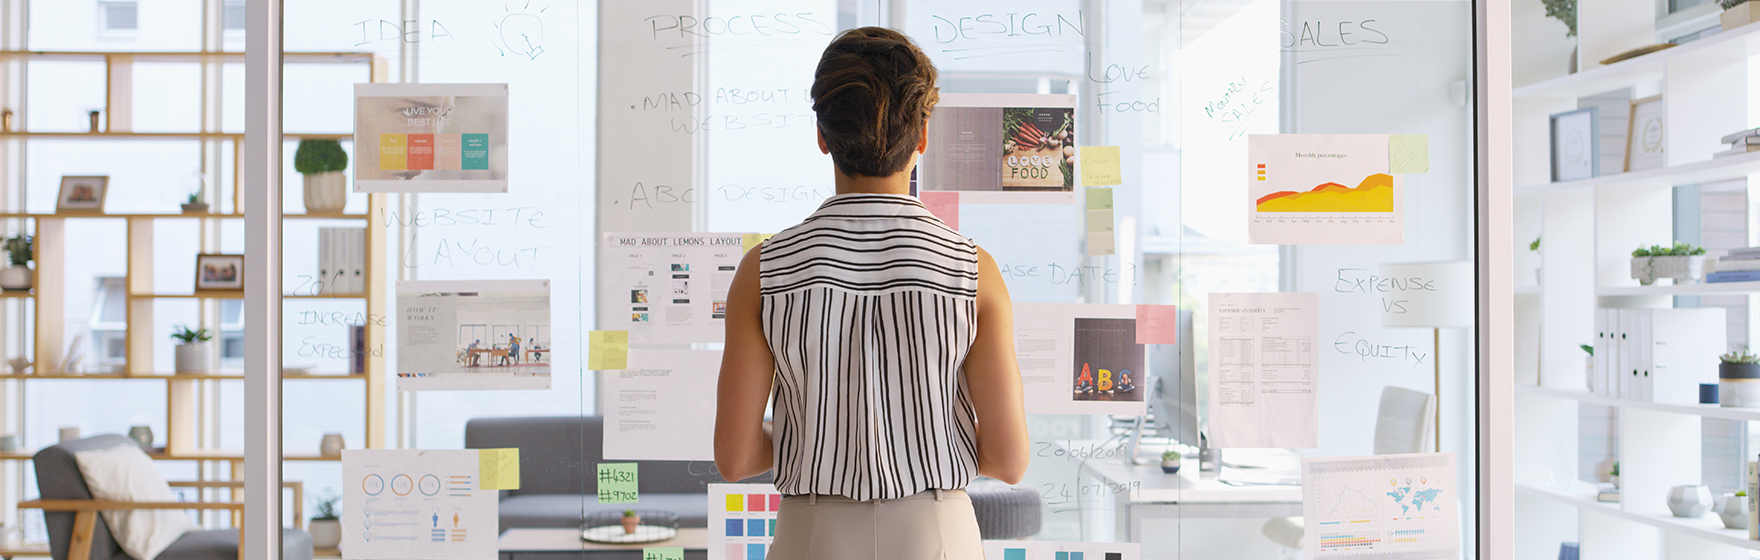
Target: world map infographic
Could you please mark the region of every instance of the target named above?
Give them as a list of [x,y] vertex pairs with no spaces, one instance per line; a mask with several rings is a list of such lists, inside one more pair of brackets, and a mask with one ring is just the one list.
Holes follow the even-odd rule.
[[1449,454],[1410,454],[1361,457],[1303,459],[1304,515],[1310,525],[1306,535],[1312,558],[1368,558],[1406,560],[1458,558],[1459,528],[1453,456]]

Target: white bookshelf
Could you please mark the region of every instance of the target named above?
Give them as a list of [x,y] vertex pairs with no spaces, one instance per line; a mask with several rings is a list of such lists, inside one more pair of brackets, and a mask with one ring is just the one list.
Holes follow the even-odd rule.
[[[1543,387],[1532,385],[1518,384],[1516,390],[1520,393],[1536,395],[1552,398],[1572,400],[1587,404],[1688,415],[1710,418],[1717,418],[1746,421],[1760,421],[1760,408],[1737,408],[1723,407],[1713,404],[1659,403],[1604,397],[1585,391]],[[1579,373],[1572,372],[1561,375],[1569,376],[1574,374],[1578,379],[1583,376]]]
[[1743,155],[1724,157],[1665,167],[1607,175],[1587,179],[1516,186],[1516,194],[1537,194],[1555,190],[1663,186],[1695,184],[1740,179],[1755,173],[1760,173],[1760,151]]
[[[1725,528],[1717,514],[1708,512],[1705,516],[1698,518],[1681,518],[1666,514],[1626,512],[1620,503],[1599,502],[1596,498],[1597,490],[1586,483],[1563,489],[1556,489],[1523,483],[1517,483],[1516,488],[1520,492],[1578,508],[1584,512],[1608,516],[1657,528],[1670,534],[1708,540],[1724,545],[1754,551],[1760,551],[1760,541],[1748,540],[1746,530]],[[1622,499],[1628,498],[1622,492]]]
[[1760,293],[1760,282],[1749,282],[1701,283],[1677,285],[1627,286],[1606,286],[1597,288],[1596,292],[1597,296],[1673,296],[1677,295],[1694,296],[1721,295],[1747,295]]
[[1669,62],[1711,59],[1732,59],[1760,55],[1760,26],[1747,26],[1701,40],[1609,65],[1589,68],[1577,73],[1516,87],[1512,93],[1517,98],[1560,97],[1576,98],[1625,87],[1640,81],[1662,79]]

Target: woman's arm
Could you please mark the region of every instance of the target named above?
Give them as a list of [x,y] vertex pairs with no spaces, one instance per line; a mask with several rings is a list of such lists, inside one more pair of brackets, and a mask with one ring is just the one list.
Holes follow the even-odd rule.
[[1022,383],[1016,358],[1012,322],[1012,303],[1002,276],[992,257],[980,248],[978,252],[979,262],[977,338],[963,366],[976,411],[978,423],[978,465],[980,474],[1012,484],[1018,483],[1026,472],[1029,456],[1029,444],[1024,412]]
[[714,442],[716,467],[727,481],[743,480],[770,470],[773,462],[772,441],[763,426],[764,411],[774,378],[775,364],[763,331],[760,313],[759,249],[752,249],[743,257],[730,288],[727,301],[725,348],[720,372]]

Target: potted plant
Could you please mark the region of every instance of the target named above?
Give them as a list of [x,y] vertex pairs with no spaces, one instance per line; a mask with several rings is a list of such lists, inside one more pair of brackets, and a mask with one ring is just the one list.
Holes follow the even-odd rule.
[[8,256],[9,265],[4,269],[0,269],[0,289],[13,290],[27,290],[33,287],[33,272],[29,265],[34,257],[34,241],[31,235],[20,235],[5,239],[4,247]]
[[311,536],[313,548],[319,550],[333,550],[338,547],[341,539],[341,525],[335,509],[340,497],[333,492],[326,492],[325,494],[314,497],[316,514],[310,521],[308,528]]
[[1611,482],[1616,489],[1621,488],[1620,475],[1620,463],[1616,460],[1611,467]]
[[1586,384],[1590,390],[1594,390],[1594,384],[1596,375],[1594,365],[1594,347],[1589,344],[1580,344],[1579,347],[1589,355],[1586,358]]
[[[1567,38],[1577,36],[1577,19],[1576,14],[1577,0],[1542,0],[1546,11],[1546,16],[1559,20],[1567,26]],[[1578,67],[1577,60],[1579,51],[1574,47],[1568,65],[1568,73],[1577,73]]]
[[186,202],[181,205],[182,212],[186,214],[206,213],[209,209],[209,205],[205,201],[204,193],[197,191],[189,194],[186,199]]
[[343,172],[348,163],[348,157],[338,140],[302,139],[296,149],[294,160],[295,169],[304,176],[304,197],[307,214],[337,213],[342,212],[346,204],[345,178]]
[[212,339],[211,331],[205,328],[192,329],[180,324],[177,329],[171,336],[178,344],[175,349],[175,373],[206,373],[209,369],[209,359],[211,352],[208,342]]
[[1746,0],[1719,0],[1719,4],[1724,10],[1720,15],[1721,30],[1728,31],[1760,20],[1760,6]]
[[634,509],[624,510],[620,521],[625,534],[634,534],[640,522],[640,517]]
[[1719,515],[1726,528],[1733,529],[1748,529],[1749,517],[1747,494],[1744,490],[1731,494],[1724,494],[1722,507],[1719,511]]
[[1744,346],[1739,346],[1734,350],[1720,356],[1718,394],[1720,405],[1724,407],[1749,407],[1760,406],[1760,357],[1753,354]]
[[1172,474],[1179,472],[1182,455],[1176,451],[1171,450],[1164,452],[1161,456],[1161,468],[1164,473]]
[[1541,252],[1541,237],[1537,237],[1529,245],[1529,250],[1541,258],[1541,265],[1536,268],[1536,285],[1543,284],[1543,267],[1544,263],[1543,256]]
[[1659,278],[1673,278],[1676,284],[1694,283],[1703,278],[1705,265],[1705,248],[1678,242],[1670,247],[1657,246],[1641,247],[1632,252],[1631,277],[1640,281],[1641,285],[1651,285]]

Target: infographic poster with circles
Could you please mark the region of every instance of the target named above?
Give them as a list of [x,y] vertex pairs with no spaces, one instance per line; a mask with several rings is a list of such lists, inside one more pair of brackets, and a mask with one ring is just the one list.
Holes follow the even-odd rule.
[[1368,558],[1406,560],[1450,559],[1459,558],[1460,539],[1454,455],[1450,453],[1434,453],[1302,459],[1303,487],[1303,514],[1306,524],[1305,540],[1311,558]]
[[344,558],[366,560],[426,559],[431,560],[490,560],[497,557],[498,515],[498,491],[484,489],[480,479],[478,450],[345,450],[342,456],[345,489],[339,509],[342,527],[341,553]]

